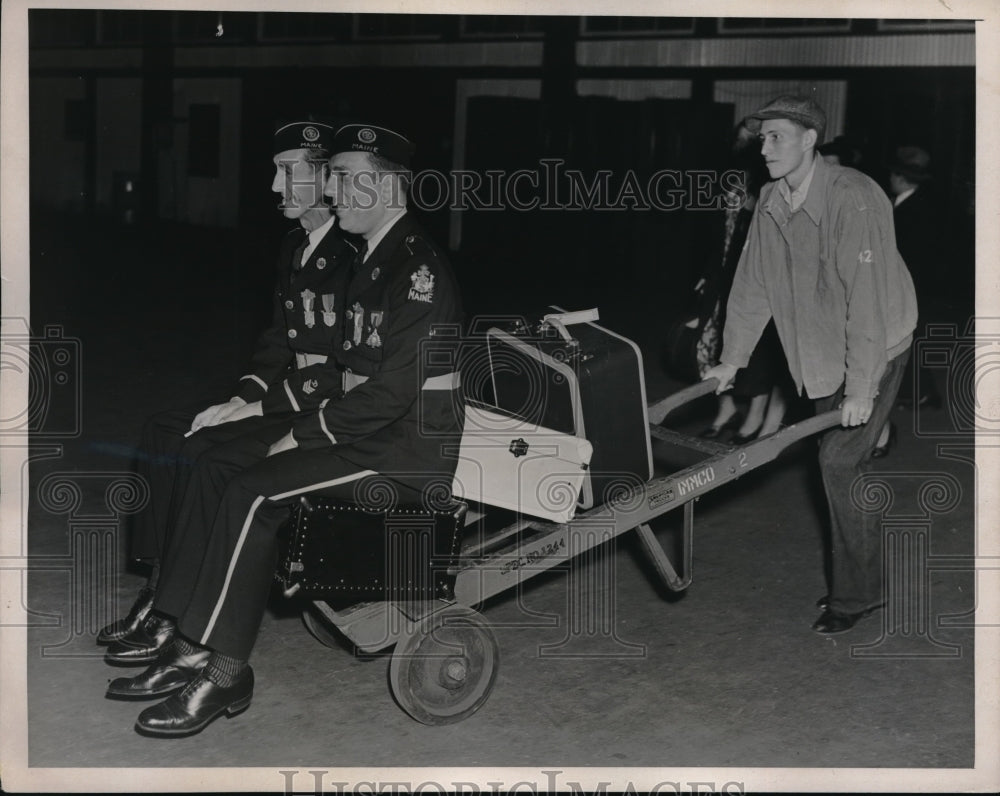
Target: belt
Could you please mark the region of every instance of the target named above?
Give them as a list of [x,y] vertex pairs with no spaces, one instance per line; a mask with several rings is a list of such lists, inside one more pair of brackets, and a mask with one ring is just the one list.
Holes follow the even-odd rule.
[[[449,373],[427,378],[422,385],[422,390],[455,390],[461,386],[460,372],[455,371]],[[345,393],[368,380],[368,377],[351,371],[345,371],[343,380],[343,384]]]
[[297,352],[295,355],[296,369],[300,370],[312,365],[325,363],[327,360],[327,355],[321,354]]

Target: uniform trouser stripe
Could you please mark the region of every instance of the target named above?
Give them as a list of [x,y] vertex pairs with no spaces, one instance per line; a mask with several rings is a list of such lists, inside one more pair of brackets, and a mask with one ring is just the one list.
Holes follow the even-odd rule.
[[230,561],[220,595],[200,640],[201,645],[207,645],[220,613],[227,597],[229,588],[241,553],[258,507],[266,500],[276,501],[304,493],[334,486],[360,479],[377,473],[371,470],[363,470],[346,476],[298,488],[294,490],[274,495],[269,498],[258,496],[251,505],[244,522]]
[[227,595],[229,586],[241,551],[244,544],[256,510],[265,499],[263,496],[258,496],[254,501],[247,515],[229,565],[221,593],[212,613],[202,637],[200,643],[205,645],[214,627]]

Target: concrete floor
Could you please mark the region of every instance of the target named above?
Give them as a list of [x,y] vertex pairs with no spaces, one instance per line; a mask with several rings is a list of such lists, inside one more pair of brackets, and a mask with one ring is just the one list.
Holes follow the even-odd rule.
[[[927,601],[921,624],[890,636],[886,611],[845,634],[827,638],[811,632],[815,599],[823,593],[823,503],[815,483],[814,446],[806,441],[777,462],[705,497],[696,509],[693,586],[680,596],[659,587],[631,532],[601,549],[601,554],[534,579],[520,594],[502,594],[481,608],[500,640],[501,664],[492,696],[478,713],[460,724],[430,728],[414,721],[394,703],[387,685],[388,655],[355,657],[349,646],[331,650],[311,638],[299,618],[299,605],[275,596],[252,657],[258,685],[251,709],[194,737],[166,742],[138,736],[131,727],[143,703],[109,701],[102,696],[108,679],[123,673],[104,664],[92,637],[103,611],[126,608],[144,579],[138,572],[72,579],[86,553],[71,544],[103,527],[124,559],[124,518],[108,513],[106,486],[125,474],[145,415],[226,391],[239,371],[246,317],[239,315],[240,294],[225,277],[206,276],[194,237],[101,229],[58,241],[36,235],[33,244],[33,327],[54,322],[82,342],[82,435],[61,440],[62,454],[36,461],[30,469],[29,550],[39,563],[29,580],[28,605],[35,613],[27,643],[29,764],[33,767],[256,767],[272,770],[273,789],[282,789],[281,769],[302,771],[298,787],[313,790],[307,770],[373,766],[503,767],[964,768],[974,766],[974,633],[967,615],[975,606],[975,576],[969,567],[925,569],[926,581],[913,587]],[[893,516],[920,514],[917,489],[934,472],[958,487],[957,500],[928,517],[930,555],[938,562],[974,553],[975,475],[968,438],[952,439],[952,453],[937,447],[944,437],[914,436],[914,413],[896,410],[900,444],[879,466],[894,493]],[[653,399],[679,387],[662,373],[655,352],[665,319],[635,309],[635,296],[611,296],[600,304],[605,324],[639,341],[646,353],[648,392]],[[607,621],[613,632],[571,634],[570,618],[579,614]],[[80,500],[72,510],[54,494],[52,478],[77,484]],[[948,413],[922,416],[923,428],[946,429]],[[958,301],[939,309],[958,322],[971,310]],[[597,585],[582,604],[572,596],[583,581]],[[705,417],[687,416],[686,428],[697,429]],[[663,520],[661,533],[678,524],[673,513]]]

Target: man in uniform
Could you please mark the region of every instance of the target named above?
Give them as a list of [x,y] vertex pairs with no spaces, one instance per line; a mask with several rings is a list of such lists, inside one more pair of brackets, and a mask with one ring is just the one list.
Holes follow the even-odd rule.
[[300,496],[315,494],[353,500],[374,480],[394,487],[399,502],[426,502],[451,488],[463,421],[458,372],[438,358],[421,356],[439,331],[454,331],[462,316],[459,294],[449,264],[405,208],[412,144],[398,133],[373,125],[348,125],[337,131],[328,188],[342,229],[358,235],[365,241],[354,263],[334,357],[343,369],[345,392],[298,416],[289,428],[270,427],[253,450],[221,445],[199,459],[180,513],[182,521],[167,554],[153,608],[176,619],[180,631],[159,661],[135,679],[136,695],[151,696],[165,693],[158,685],[190,678],[182,690],[140,714],[135,727],[143,734],[166,736],[194,734],[224,712],[231,715],[249,706],[255,681],[248,660],[263,615],[276,564],[277,532]]
[[911,344],[917,313],[913,282],[896,248],[892,209],[883,191],[873,180],[853,169],[828,165],[814,151],[825,133],[825,112],[811,99],[780,96],[744,121],[762,139],[762,154],[772,181],[763,188],[729,296],[721,363],[703,376],[718,379],[720,392],[729,388],[738,369],[745,366],[765,325],[773,317],[796,387],[814,400],[817,413],[840,408],[842,428],[829,431],[821,439],[819,459],[830,512],[832,574],[829,594],[817,602],[822,614],[812,628],[823,634],[843,632],[882,605],[882,536],[878,517],[861,511],[851,499],[852,483],[870,468],[871,451],[894,403]]
[[[274,177],[271,188],[283,198],[280,206],[286,218],[299,222],[280,245],[272,324],[259,336],[248,374],[243,376],[231,399],[198,412],[189,409],[170,411],[154,416],[144,427],[137,469],[150,486],[151,501],[136,518],[131,538],[132,558],[152,564],[152,574],[128,615],[100,631],[97,643],[108,644],[107,659],[115,664],[148,663],[154,660],[173,634],[173,624],[149,613],[162,560],[194,462],[214,446],[253,435],[279,421],[285,428],[297,412],[314,410],[323,399],[340,392],[338,381],[324,377],[326,362],[342,312],[347,277],[356,250],[336,228],[336,219],[322,195],[335,128],[307,120],[283,124],[274,134]],[[290,367],[295,374],[286,379]]]

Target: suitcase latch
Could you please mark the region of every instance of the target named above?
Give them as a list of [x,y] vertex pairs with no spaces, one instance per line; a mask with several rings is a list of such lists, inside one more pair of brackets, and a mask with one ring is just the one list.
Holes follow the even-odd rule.
[[510,442],[509,451],[513,454],[515,458],[526,455],[529,448],[529,444],[525,442],[523,438],[519,438]]

